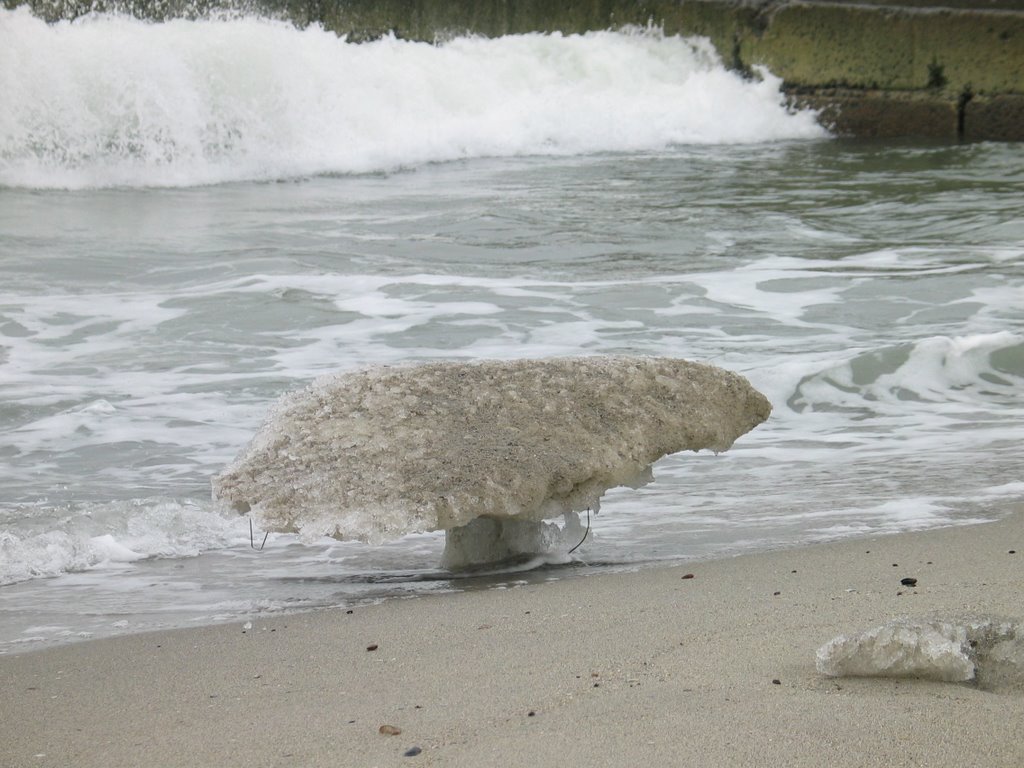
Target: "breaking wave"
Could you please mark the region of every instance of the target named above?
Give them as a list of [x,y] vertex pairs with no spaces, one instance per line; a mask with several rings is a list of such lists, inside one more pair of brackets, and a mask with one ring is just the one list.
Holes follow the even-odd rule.
[[179,19],[156,24],[118,15],[97,15],[49,25],[22,9],[0,11],[0,89],[5,103],[0,115],[0,186],[39,188],[88,188],[118,186],[190,186],[244,180],[269,180],[321,174],[383,172],[434,162],[493,156],[562,155],[608,151],[657,150],[680,144],[748,143],[824,136],[812,113],[786,109],[779,79],[764,71],[758,80],[745,80],[725,68],[707,39],[666,36],[655,30],[589,33],[584,35],[530,34],[491,39],[462,37],[437,45],[387,38],[357,45],[315,26],[300,30],[284,22],[259,18]]
[[41,505],[0,508],[0,585],[103,567],[111,567],[154,557],[189,557],[205,551],[246,543],[246,529],[239,519],[226,518],[213,511],[208,504],[161,499],[151,499],[57,507]]

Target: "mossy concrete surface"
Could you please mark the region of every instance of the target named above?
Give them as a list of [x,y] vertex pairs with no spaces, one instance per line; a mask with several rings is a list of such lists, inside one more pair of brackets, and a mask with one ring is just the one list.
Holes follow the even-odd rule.
[[[301,24],[318,23],[356,42],[386,35],[433,42],[466,32],[488,36],[530,32],[580,33],[591,30],[653,24],[668,34],[703,35],[713,42],[726,64],[747,74],[761,64],[783,79],[785,89],[796,101],[822,108],[823,120],[840,133],[882,136],[936,136],[1024,140],[1024,0],[632,0],[28,0],[36,13],[49,19],[72,18],[92,10],[118,8],[149,18],[201,15],[213,7],[257,8]],[[11,8],[27,0],[0,0]]]
[[819,109],[819,121],[829,129],[845,135],[875,138],[913,137],[943,139],[957,138],[961,132],[961,111],[959,102],[935,97],[929,94],[878,90],[824,89],[792,97],[795,104]]
[[810,1],[750,2],[722,0],[685,0],[651,6],[653,21],[663,24],[666,32],[709,36],[727,64],[745,72],[762,65],[784,79],[784,87],[796,103],[821,109],[822,122],[841,134],[882,137],[908,136],[1008,140],[1024,140],[1024,6],[1023,0],[905,0],[901,2],[825,0]]
[[966,11],[962,9],[922,9],[824,4],[786,4],[768,12],[764,31],[741,30],[740,57],[751,62],[763,63],[794,86],[838,86],[893,90],[922,90],[930,88],[981,93],[1024,92],[1024,13]]

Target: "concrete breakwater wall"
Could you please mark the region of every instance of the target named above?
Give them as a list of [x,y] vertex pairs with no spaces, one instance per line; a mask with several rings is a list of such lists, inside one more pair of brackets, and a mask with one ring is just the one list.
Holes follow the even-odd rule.
[[[391,34],[408,39],[432,41],[455,34],[472,33],[490,36],[529,32],[574,33],[632,25],[657,24],[668,34],[702,35],[710,38],[727,64],[745,73],[762,64],[781,77],[793,102],[821,108],[822,121],[841,134],[865,136],[1024,140],[1024,0],[713,0],[339,0],[242,0],[252,9],[277,14],[302,25],[315,22],[357,41]],[[225,3],[191,0],[29,0],[34,12],[49,19],[72,18],[90,10],[113,7],[148,18],[200,15]],[[24,0],[2,0],[9,7],[24,4]]]

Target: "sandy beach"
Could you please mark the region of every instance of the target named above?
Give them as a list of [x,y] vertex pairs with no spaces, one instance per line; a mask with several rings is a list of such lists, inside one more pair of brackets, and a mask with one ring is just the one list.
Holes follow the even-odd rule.
[[[570,579],[544,584],[386,602],[353,611],[326,611],[251,622],[121,637],[0,658],[0,765],[10,768],[34,766],[444,766],[1019,766],[1024,764],[1024,690],[984,691],[973,685],[902,679],[825,677],[815,669],[815,650],[834,636],[874,627],[896,617],[987,615],[1024,618],[1024,509],[997,523],[857,540],[624,574]],[[917,578],[916,587],[900,585],[903,578]]]

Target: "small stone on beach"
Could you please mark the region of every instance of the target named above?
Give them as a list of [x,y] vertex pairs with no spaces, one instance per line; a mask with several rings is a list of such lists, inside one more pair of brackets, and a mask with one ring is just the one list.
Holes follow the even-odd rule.
[[917,578],[907,577],[900,580],[901,585],[908,586],[912,587],[917,585]]
[[781,680],[779,679],[773,679],[772,682],[773,685],[781,685]]
[[413,757],[419,755],[422,751],[421,747],[415,746],[407,750],[403,755],[405,757]]
[[369,652],[375,651],[380,647],[376,644],[371,644],[366,647],[366,650]]
[[379,727],[378,731],[381,735],[394,736],[401,734],[401,729],[395,726],[388,724],[384,724]]
[[692,579],[696,576],[692,573],[687,573],[680,578],[685,579]]

